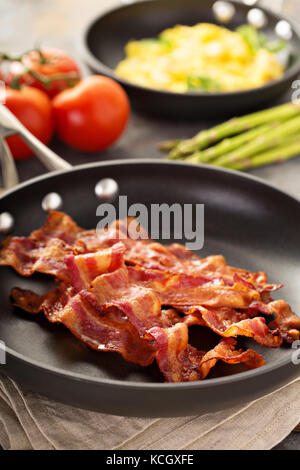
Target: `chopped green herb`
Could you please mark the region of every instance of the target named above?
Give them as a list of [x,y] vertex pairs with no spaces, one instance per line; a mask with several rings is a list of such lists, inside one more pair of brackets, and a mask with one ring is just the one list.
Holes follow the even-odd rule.
[[260,32],[259,34],[259,38],[261,46],[261,47],[266,49],[270,52],[274,53],[278,52],[283,49],[287,46],[287,42],[281,39],[269,40],[268,39],[266,35],[264,33]]
[[261,48],[261,44],[257,30],[253,27],[249,25],[241,25],[243,26],[239,26],[236,30],[242,37],[249,47],[252,52],[255,53]]
[[252,53],[256,53],[259,49],[263,48],[273,53],[275,53],[285,48],[287,44],[285,41],[280,39],[276,40],[269,40],[266,35],[262,32],[257,31],[257,29],[250,25],[242,25],[235,30],[242,36],[244,40],[248,45]]
[[159,38],[149,38],[143,39],[139,42],[146,44],[153,45],[157,45],[166,47],[170,48],[172,45],[170,41],[162,37],[157,37]]
[[198,76],[194,75],[192,76],[188,76],[187,78],[187,82],[188,90],[191,91],[195,91],[199,90],[204,91],[210,91],[219,90],[221,86],[219,82],[216,80],[212,78],[204,76]]

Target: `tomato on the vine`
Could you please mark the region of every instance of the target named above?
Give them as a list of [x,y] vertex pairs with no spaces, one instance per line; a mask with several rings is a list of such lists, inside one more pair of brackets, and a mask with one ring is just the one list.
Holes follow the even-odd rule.
[[42,90],[51,98],[63,90],[73,86],[79,81],[81,76],[79,68],[75,61],[63,51],[55,48],[46,47],[39,50],[34,50],[21,56],[19,61],[11,61],[5,80],[8,86],[15,87],[15,83],[18,86],[25,84]]
[[124,130],[128,121],[130,110],[130,105],[127,95],[121,86],[115,81],[107,77],[101,76],[90,76],[79,82],[76,86],[57,95],[52,101],[54,110],[56,129],[61,140],[75,149],[86,151],[97,151],[105,149],[118,139]]
[[[32,87],[27,87],[26,86],[18,90],[7,88],[5,94],[5,105],[24,125],[31,132],[40,140],[45,144],[49,143],[54,131],[54,124],[52,104],[48,96],[42,91]],[[15,159],[19,160],[27,158],[33,155],[32,151],[19,136],[9,136],[6,140]]]

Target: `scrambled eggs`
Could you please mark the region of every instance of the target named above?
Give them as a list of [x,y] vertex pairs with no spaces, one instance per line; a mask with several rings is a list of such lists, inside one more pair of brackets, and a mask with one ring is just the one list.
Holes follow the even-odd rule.
[[147,87],[182,93],[193,91],[234,91],[259,87],[271,80],[281,77],[283,73],[283,67],[278,61],[276,55],[263,47],[254,50],[241,34],[213,24],[201,23],[192,26],[178,25],[162,32],[157,39],[145,39],[137,41],[130,41],[126,46],[126,58],[119,63],[116,69],[116,73],[119,77],[136,84]]

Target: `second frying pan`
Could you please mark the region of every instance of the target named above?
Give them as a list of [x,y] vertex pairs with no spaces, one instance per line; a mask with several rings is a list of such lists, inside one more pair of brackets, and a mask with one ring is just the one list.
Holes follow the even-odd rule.
[[[115,67],[124,57],[124,48],[127,42],[133,39],[150,38],[156,37],[160,32],[177,24],[193,25],[199,22],[217,23],[212,8],[216,0],[146,0],[120,6],[102,14],[91,21],[86,28],[82,37],[83,57],[93,72],[107,75],[119,81],[128,93],[134,106],[138,109],[149,113],[153,113],[175,119],[192,118],[219,118],[226,115],[232,115],[260,107],[278,97],[290,88],[292,83],[300,72],[300,38],[297,28],[293,25],[293,36],[289,44],[291,59],[286,71],[282,78],[255,89],[224,93],[206,93],[196,92],[182,94],[148,88],[136,85],[119,78],[114,72]],[[226,27],[233,29],[242,24],[247,23],[247,13],[252,7],[236,1],[231,1],[235,8],[235,14]],[[270,37],[274,36],[275,26],[283,17],[263,8],[267,19],[267,23],[263,30]]]

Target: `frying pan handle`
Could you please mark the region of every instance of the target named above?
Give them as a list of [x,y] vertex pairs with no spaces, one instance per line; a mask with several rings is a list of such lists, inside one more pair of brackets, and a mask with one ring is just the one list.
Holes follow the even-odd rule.
[[9,109],[2,105],[0,105],[0,128],[2,131],[1,133],[6,136],[15,134],[19,134],[33,151],[38,158],[45,166],[50,171],[70,169],[72,166],[67,162],[60,157],[46,146],[40,141],[29,131],[25,127],[11,112]]
[[0,152],[2,173],[3,185],[3,190],[9,189],[15,186],[19,183],[19,180],[17,171],[14,160],[12,156],[9,148],[6,142],[3,138],[0,138]]

